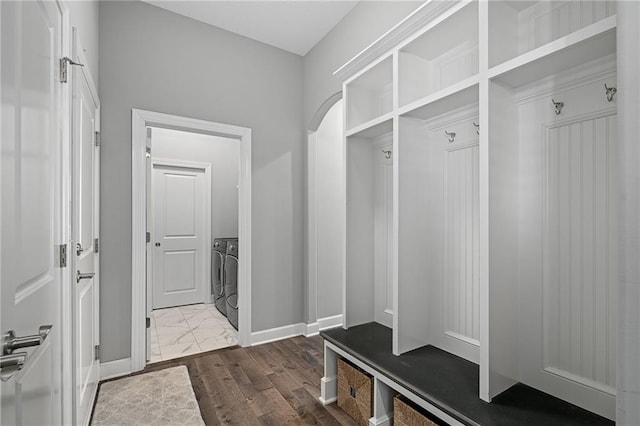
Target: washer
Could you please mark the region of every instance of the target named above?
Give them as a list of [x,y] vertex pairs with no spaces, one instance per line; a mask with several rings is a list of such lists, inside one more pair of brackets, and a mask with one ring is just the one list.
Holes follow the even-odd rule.
[[228,241],[237,241],[237,238],[215,238],[212,246],[211,273],[211,292],[214,303],[216,307],[222,314],[226,316],[226,302],[224,296],[224,265]]
[[224,296],[226,303],[226,307],[227,317],[231,325],[237,330],[238,328],[238,273],[239,253],[238,240],[237,240],[227,242],[227,247],[224,265]]

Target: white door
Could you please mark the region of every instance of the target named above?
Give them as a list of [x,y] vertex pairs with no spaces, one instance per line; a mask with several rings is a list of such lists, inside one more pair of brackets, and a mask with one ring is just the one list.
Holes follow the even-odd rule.
[[[38,345],[13,350],[14,361],[24,362],[22,369],[12,376],[6,349],[2,354],[2,380],[0,384],[0,425],[38,425],[61,424],[61,394],[60,289],[68,269],[60,268],[58,246],[63,243],[62,208],[61,116],[61,85],[59,78],[62,15],[57,3],[48,1],[4,2],[0,3],[1,27],[1,120],[1,234],[0,329],[3,335],[13,329],[18,337],[33,335],[32,343]],[[39,332],[41,326],[51,326],[49,334]]]
[[[95,89],[89,81],[85,68],[73,66],[72,130],[73,161],[72,166],[73,202],[72,220],[73,252],[75,259],[73,289],[73,311],[74,385],[75,423],[80,424],[88,424],[99,379],[99,362],[95,348],[99,341],[99,281],[98,277],[99,255],[99,191],[99,148],[95,142],[98,129],[98,101]],[[75,62],[80,62],[82,58],[74,57]]]
[[153,193],[153,239],[154,246],[153,269],[153,309],[197,303],[208,301],[205,295],[207,276],[205,264],[208,258],[206,247],[206,233],[210,226],[210,219],[206,209],[211,196],[209,172],[205,169],[154,163],[152,183]]

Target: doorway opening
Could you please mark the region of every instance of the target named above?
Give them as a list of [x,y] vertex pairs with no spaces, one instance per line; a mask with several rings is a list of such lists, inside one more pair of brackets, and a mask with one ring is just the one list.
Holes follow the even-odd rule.
[[[155,362],[238,344],[244,346],[250,343],[251,320],[251,129],[135,109],[132,113],[132,209],[133,213],[132,246],[133,257],[132,274],[132,371],[140,371],[148,362]],[[227,242],[222,265],[216,262],[214,256],[221,253],[213,247],[220,237]],[[216,307],[215,300],[221,286],[229,297],[223,299],[231,314]]]
[[151,239],[147,246],[147,314],[150,319],[150,328],[148,362],[156,362],[232,346],[238,343],[237,267],[239,262],[236,249],[239,245],[238,232],[239,145],[235,139],[166,128],[147,127],[148,143],[147,227]]

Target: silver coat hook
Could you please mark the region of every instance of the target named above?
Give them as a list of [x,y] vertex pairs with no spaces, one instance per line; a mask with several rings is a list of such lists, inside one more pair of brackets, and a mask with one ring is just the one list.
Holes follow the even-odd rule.
[[385,158],[388,159],[392,158],[391,157],[392,152],[391,150],[387,150],[381,149],[381,151],[385,154]]
[[613,100],[613,98],[617,92],[617,88],[615,87],[608,87],[606,83],[605,82],[604,87],[605,85],[606,95],[608,102],[612,102]]
[[448,139],[449,143],[453,143],[455,139],[456,135],[456,133],[454,132],[447,132],[445,129],[444,134],[448,136]]
[[472,122],[473,125],[476,129],[476,134],[479,135],[479,131],[480,125],[474,122]]
[[552,98],[552,102],[554,105],[555,109],[555,113],[556,115],[560,115],[562,110],[564,106],[564,102],[560,102],[562,101],[557,102],[553,99]]

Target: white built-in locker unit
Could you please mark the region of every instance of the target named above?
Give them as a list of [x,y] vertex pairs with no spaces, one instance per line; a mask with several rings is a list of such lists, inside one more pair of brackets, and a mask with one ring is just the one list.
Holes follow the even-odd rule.
[[397,355],[430,344],[480,365],[480,398],[488,401],[519,381],[604,416],[614,419],[616,386],[617,184],[616,1],[595,1],[489,1],[427,2],[405,21],[335,73],[344,80],[346,185],[344,316],[346,328],[375,320],[393,329],[393,352]]

